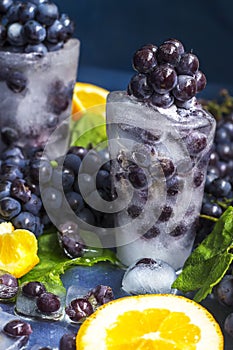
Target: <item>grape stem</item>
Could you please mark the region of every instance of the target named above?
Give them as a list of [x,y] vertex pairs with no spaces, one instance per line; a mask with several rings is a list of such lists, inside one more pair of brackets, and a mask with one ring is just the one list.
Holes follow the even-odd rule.
[[216,222],[218,221],[218,218],[213,217],[208,215],[200,214],[200,217],[206,219]]

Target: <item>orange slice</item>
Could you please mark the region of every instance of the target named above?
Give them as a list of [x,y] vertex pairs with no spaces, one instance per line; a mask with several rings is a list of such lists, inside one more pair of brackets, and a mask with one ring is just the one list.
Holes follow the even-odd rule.
[[153,295],[141,295],[121,298],[108,303],[102,306],[94,313],[90,317],[85,320],[77,334],[76,341],[76,349],[81,350],[92,350],[98,348],[98,350],[205,350],[209,349],[214,350],[223,350],[223,336],[220,328],[218,324],[211,314],[203,307],[195,302],[187,298],[170,294],[155,294]]
[[109,91],[103,88],[89,83],[85,83],[77,82],[74,87],[72,105],[72,120],[78,120],[83,114],[85,112],[89,109],[94,113],[99,114],[105,115],[105,111],[106,99]]
[[9,222],[5,222],[0,224],[0,269],[8,272],[18,278],[24,275],[32,269],[39,261],[37,254],[37,240],[34,234],[28,230],[22,229],[14,229],[13,225]]

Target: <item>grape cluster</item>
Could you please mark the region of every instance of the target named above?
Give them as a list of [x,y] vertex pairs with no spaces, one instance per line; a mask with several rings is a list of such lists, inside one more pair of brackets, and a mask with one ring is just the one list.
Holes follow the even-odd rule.
[[[232,176],[233,164],[233,149],[232,145],[233,137],[233,119],[232,115],[227,115],[221,120],[217,122],[214,144],[210,156],[205,185],[205,189],[202,207],[201,214],[217,218],[221,216],[225,209],[224,204],[229,205],[233,204],[233,180]],[[199,241],[212,231],[214,223],[207,219],[201,218],[197,237],[197,241]]]
[[[85,227],[85,222],[93,226],[108,227],[113,227],[113,219],[112,215],[97,211],[85,202],[84,197],[92,195],[96,187],[100,197],[107,201],[112,201],[110,174],[110,163],[108,159],[108,154],[106,150],[98,152],[93,149],[89,150],[82,147],[71,147],[68,152],[62,165],[58,158],[55,166],[48,159],[41,149],[31,149],[26,152],[15,146],[10,146],[1,153],[0,170],[0,222],[11,221],[15,228],[21,228],[30,230],[37,236],[41,235],[43,231],[51,222],[46,212],[42,202],[41,193],[41,187],[43,192],[43,198],[48,201],[52,212],[62,209],[65,200],[67,201],[70,209],[78,216]],[[61,220],[61,225],[60,229],[64,246],[68,247],[70,243],[65,233],[69,224],[64,222],[65,213]],[[77,256],[78,247],[74,248],[77,252],[70,252],[71,256]],[[88,160],[82,166],[82,161],[88,153]],[[95,182],[93,172],[98,169]],[[81,181],[82,187],[82,194],[79,185]],[[59,183],[62,178],[62,189]],[[78,175],[80,169],[80,175]]]
[[199,69],[199,61],[196,55],[191,52],[186,52],[181,42],[176,39],[168,39],[159,46],[149,44],[142,47],[136,51],[133,57],[133,67],[137,73],[131,79],[128,86],[128,94],[132,95],[140,101],[148,103],[157,107],[168,108],[175,103],[177,107],[188,109],[196,104],[196,100],[195,95],[206,87],[206,77]]
[[114,298],[113,292],[111,288],[111,287],[103,285],[97,285],[97,286],[89,291],[85,296],[78,298],[72,300],[69,305],[65,308],[65,312],[71,321],[76,322],[83,322],[83,320],[92,314],[96,309],[98,307],[113,300]]
[[67,14],[63,13],[60,14],[57,5],[49,0],[34,0],[26,1],[0,0],[0,46],[2,50],[14,52],[22,52],[26,53],[35,52],[41,54],[45,54],[49,51],[55,51],[61,49],[66,41],[70,39],[74,32],[74,23]]

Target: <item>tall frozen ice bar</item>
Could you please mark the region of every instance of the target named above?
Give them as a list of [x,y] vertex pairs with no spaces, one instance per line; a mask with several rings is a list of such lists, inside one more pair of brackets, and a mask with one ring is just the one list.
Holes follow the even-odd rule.
[[[146,74],[139,73],[133,77],[127,92],[123,91],[110,92],[107,102],[107,131],[109,142],[109,149],[112,166],[111,170],[113,185],[117,192],[125,194],[125,207],[115,213],[117,254],[119,258],[125,265],[129,265],[141,258],[161,259],[177,269],[183,266],[192,249],[202,202],[207,167],[215,130],[215,119],[203,109],[194,96],[182,101],[180,100],[175,101],[174,96],[179,97],[179,93],[176,94],[175,89],[179,91],[179,76],[178,76],[172,90],[163,93],[168,95],[165,102],[170,99],[171,103],[162,108],[161,103],[154,104],[152,99],[158,97],[153,85],[145,84],[145,80],[151,72]],[[139,98],[138,90],[142,95],[145,91],[146,98]],[[142,92],[142,84],[135,84],[144,79]],[[172,68],[177,75],[178,69]],[[192,78],[186,74],[188,81]]]

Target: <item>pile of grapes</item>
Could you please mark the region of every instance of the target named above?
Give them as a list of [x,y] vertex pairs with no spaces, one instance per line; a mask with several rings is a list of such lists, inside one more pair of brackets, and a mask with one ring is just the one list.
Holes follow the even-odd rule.
[[188,109],[197,103],[195,95],[204,89],[206,85],[206,77],[199,69],[199,61],[196,55],[190,52],[186,52],[182,43],[176,39],[169,39],[164,42],[158,47],[152,44],[146,45],[137,50],[133,58],[133,67],[137,72],[132,78],[128,86],[128,93],[136,98],[140,101],[159,107],[168,108],[174,103],[178,107]]
[[50,51],[55,51],[61,49],[66,41],[71,38],[74,32],[74,22],[70,19],[68,15],[64,13],[60,14],[57,6],[52,1],[38,0],[23,1],[5,0],[0,2],[0,46],[2,50],[22,53],[23,52],[27,53],[34,52],[44,54]]

